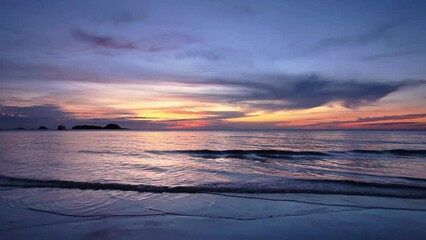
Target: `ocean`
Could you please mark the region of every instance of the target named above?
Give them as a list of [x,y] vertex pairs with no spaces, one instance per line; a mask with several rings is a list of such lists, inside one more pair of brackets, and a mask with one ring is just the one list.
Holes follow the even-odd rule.
[[[311,196],[325,196],[382,197],[408,199],[426,199],[426,133],[417,131],[322,131],[318,130],[258,131],[136,131],[124,130],[119,131],[0,131],[0,197],[12,206],[67,216],[121,216],[170,215],[200,216],[239,219],[253,219],[271,216],[279,211],[277,206],[253,210],[254,205],[244,204],[244,198],[272,199],[279,194],[307,194]],[[234,203],[221,204],[217,196],[233,198]],[[347,202],[336,204],[341,207],[350,206]]]

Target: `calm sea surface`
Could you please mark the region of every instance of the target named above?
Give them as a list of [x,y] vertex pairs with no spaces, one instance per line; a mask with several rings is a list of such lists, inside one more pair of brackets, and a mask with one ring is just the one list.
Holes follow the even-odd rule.
[[[374,195],[403,195],[412,196],[423,195],[426,187],[426,132],[386,131],[168,131],[2,131],[0,135],[0,168],[1,182],[19,186],[51,184],[66,188],[101,188],[126,189],[142,191],[189,192],[301,192],[348,193]],[[44,180],[59,180],[53,183]]]
[[[370,209],[374,203],[382,209],[392,207],[420,207],[426,197],[426,136],[425,132],[387,131],[178,131],[174,132],[132,131],[1,131],[0,136],[0,199],[14,207],[64,216],[79,217],[161,216],[170,215],[249,220],[319,212]],[[367,203],[359,203],[365,196],[369,196]],[[322,202],[324,197],[328,198],[329,202]],[[373,203],[371,197],[378,197]]]

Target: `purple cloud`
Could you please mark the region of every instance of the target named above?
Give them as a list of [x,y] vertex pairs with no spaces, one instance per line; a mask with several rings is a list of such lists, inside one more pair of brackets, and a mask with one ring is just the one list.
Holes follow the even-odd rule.
[[137,49],[137,48],[133,42],[125,41],[121,41],[109,36],[105,36],[97,35],[78,29],[73,29],[72,34],[77,40],[91,44],[91,45],[113,49],[124,49],[133,50]]

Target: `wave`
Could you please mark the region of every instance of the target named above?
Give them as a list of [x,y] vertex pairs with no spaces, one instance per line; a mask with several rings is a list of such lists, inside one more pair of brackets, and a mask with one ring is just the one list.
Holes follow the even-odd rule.
[[211,183],[194,186],[159,186],[155,185],[114,183],[85,182],[62,180],[45,180],[0,176],[0,187],[33,188],[52,188],[69,189],[92,190],[105,190],[128,191],[158,193],[187,193],[191,194],[202,193],[247,193],[254,194],[277,193],[298,193],[321,194],[357,195],[366,196],[391,197],[421,199],[426,199],[426,186],[391,183],[365,182],[346,180],[325,180],[303,179],[288,179],[278,182],[249,183],[245,182],[221,182]]
[[363,149],[344,151],[302,151],[280,150],[216,150],[202,149],[200,150],[174,150],[168,151],[154,150],[137,153],[127,152],[101,151],[96,151],[82,150],[78,153],[93,154],[100,154],[115,155],[137,157],[149,157],[143,153],[162,154],[182,154],[205,158],[212,158],[210,159],[221,158],[250,159],[251,160],[265,161],[268,159],[290,159],[294,157],[307,157],[311,158],[332,156],[342,154],[355,154],[376,155],[385,154],[399,156],[403,156],[426,157],[426,150],[393,149],[389,150],[363,150]]
[[117,155],[121,156],[138,157],[142,157],[146,156],[142,153],[126,152],[111,151],[105,150],[100,151],[90,150],[81,150],[77,152],[80,153],[88,154],[103,155],[101,154],[110,155]]
[[376,154],[388,154],[402,156],[426,156],[426,150],[393,149],[389,150],[360,150],[338,151],[302,151],[280,150],[213,150],[204,149],[200,150],[184,150],[162,151],[145,151],[149,153],[160,154],[185,154],[205,158],[226,158],[249,159],[260,160],[282,158],[290,158],[300,156],[309,157],[322,157],[331,156],[337,154]]
[[408,156],[413,155],[422,156],[426,156],[426,150],[417,150],[399,149],[394,149],[390,150],[353,150],[349,152],[357,153],[374,154],[388,154],[399,155]]
[[280,158],[289,158],[293,156],[308,156],[315,157],[326,156],[331,155],[325,152],[311,151],[307,151],[273,150],[209,150],[205,149],[203,150],[185,150],[163,151],[146,151],[150,153],[161,154],[184,154],[206,158],[228,158],[247,159],[260,160]]

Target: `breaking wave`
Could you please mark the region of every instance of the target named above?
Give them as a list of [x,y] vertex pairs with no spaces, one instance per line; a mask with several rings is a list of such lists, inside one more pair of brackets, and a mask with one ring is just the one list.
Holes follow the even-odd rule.
[[[61,180],[44,180],[4,176],[0,176],[0,187],[33,188],[52,188],[69,189],[92,190],[105,190],[128,191],[158,193],[250,193],[254,194],[273,193],[298,193],[321,194],[328,194],[351,195],[392,197],[422,199],[426,198],[426,185],[413,185],[394,183],[365,182],[348,180],[329,180],[325,179],[321,180],[307,179],[283,179],[282,181],[253,183],[241,182],[216,182],[193,186],[163,186],[139,184],[111,183],[89,182],[85,182]],[[423,178],[416,180],[426,182]]]
[[339,151],[302,151],[280,150],[210,150],[205,149],[201,150],[184,150],[162,151],[145,151],[149,153],[160,154],[183,154],[205,158],[226,158],[249,159],[256,159],[260,160],[266,158],[272,159],[287,158],[295,157],[299,156],[310,157],[323,157],[336,155],[341,154],[372,154],[376,155],[381,154],[387,154],[401,156],[415,156],[426,157],[426,150],[413,150],[403,149],[381,150],[361,150]]

